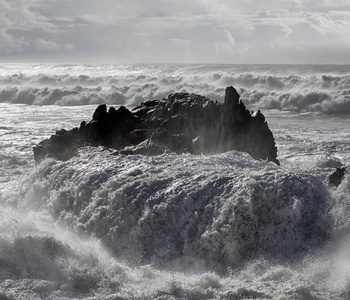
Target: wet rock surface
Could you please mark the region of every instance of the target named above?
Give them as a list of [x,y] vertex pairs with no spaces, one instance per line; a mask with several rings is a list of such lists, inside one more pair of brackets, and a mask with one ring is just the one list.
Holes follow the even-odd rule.
[[248,110],[240,99],[239,95],[233,87],[227,87],[224,102],[214,101],[200,95],[185,93],[177,93],[169,95],[167,99],[145,101],[131,111],[122,106],[117,109],[110,107],[107,111],[107,106],[103,104],[98,106],[89,122],[81,122],[80,127],[69,130],[62,129],[58,131],[48,139],[42,141],[33,149],[35,161],[39,162],[46,157],[50,157],[61,160],[67,160],[77,154],[79,148],[86,146],[102,146],[113,150],[113,154],[129,154],[158,155],[167,152],[201,154],[221,153],[232,150],[242,151],[248,153],[255,159],[267,160],[279,164],[277,157],[277,150],[273,135],[268,126],[264,116],[260,111],[254,112]]
[[340,185],[345,176],[347,169],[346,167],[338,167],[329,177],[329,185],[336,187]]

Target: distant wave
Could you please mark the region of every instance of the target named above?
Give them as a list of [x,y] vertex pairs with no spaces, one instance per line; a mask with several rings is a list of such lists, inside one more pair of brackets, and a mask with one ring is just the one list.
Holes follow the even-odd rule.
[[284,69],[283,66],[229,66],[191,65],[185,66],[171,65],[115,66],[111,65],[91,66],[68,65],[38,66],[36,71],[26,69],[22,64],[17,72],[16,65],[1,71],[0,80],[0,102],[18,103],[40,105],[81,105],[106,103],[112,105],[125,105],[134,106],[145,100],[160,99],[166,97],[173,92],[186,92],[200,94],[212,99],[223,101],[225,87],[232,85],[238,90],[244,103],[251,109],[274,109],[299,112],[350,113],[350,75],[339,67],[341,72],[335,66],[333,72],[329,69],[324,70],[310,67]]

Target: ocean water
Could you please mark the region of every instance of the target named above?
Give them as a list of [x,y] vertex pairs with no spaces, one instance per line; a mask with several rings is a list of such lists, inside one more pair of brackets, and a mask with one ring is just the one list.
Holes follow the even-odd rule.
[[[339,187],[330,187],[327,182],[328,177],[339,165],[350,166],[350,66],[218,65],[70,65],[44,64],[1,64],[0,70],[0,299],[335,299],[350,299],[350,180],[349,169]],[[281,166],[268,162],[254,160],[247,154],[234,151],[214,155],[166,154],[152,157],[136,156],[112,156],[104,152],[82,151],[79,157],[63,162],[47,159],[38,165],[34,163],[32,147],[61,128],[70,129],[78,126],[82,120],[90,120],[97,104],[105,103],[110,106],[124,105],[131,108],[143,101],[162,98],[174,92],[186,92],[200,94],[214,100],[223,101],[225,86],[236,87],[248,109],[262,111],[275,137]]]

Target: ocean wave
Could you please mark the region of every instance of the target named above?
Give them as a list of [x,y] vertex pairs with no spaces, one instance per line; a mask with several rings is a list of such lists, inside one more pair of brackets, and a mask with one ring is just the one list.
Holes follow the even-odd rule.
[[78,234],[96,237],[118,257],[134,261],[151,262],[160,265],[176,262],[186,265],[198,263],[217,269],[233,266],[248,258],[263,255],[287,259],[300,255],[309,249],[325,242],[332,232],[333,222],[328,210],[329,195],[321,181],[312,176],[291,174],[271,164],[250,159],[248,155],[236,152],[221,155],[203,156],[181,155],[164,155],[156,157],[128,156],[112,156],[99,153],[85,154],[68,162],[44,161],[25,185],[24,201],[17,204],[21,209],[48,212],[58,223],[69,227]]
[[[7,207],[2,206],[0,214],[0,264],[1,270],[0,299],[40,299],[44,298],[61,299],[78,299],[83,295],[87,297],[94,291],[103,290],[111,294],[123,284],[130,269],[110,257],[106,251],[95,241],[77,241],[76,237],[59,228],[55,228],[49,223],[41,224],[37,215],[22,215]],[[52,293],[52,297],[48,296]]]
[[290,92],[267,92],[240,90],[243,101],[249,105],[262,109],[273,109],[296,112],[315,112],[328,114],[337,113],[350,113],[350,90],[336,92],[334,91],[309,91],[309,90]]
[[302,68],[298,69],[283,70],[283,66],[279,69],[274,66],[259,68],[252,66],[193,66],[163,65],[123,66],[103,65],[99,67],[69,66],[54,66],[50,69],[39,66],[37,72],[31,72],[22,68],[17,74],[15,67],[0,74],[0,102],[19,103],[39,105],[76,105],[99,104],[104,103],[113,105],[137,105],[146,100],[161,99],[175,92],[186,92],[199,94],[218,101],[223,101],[225,87],[233,85],[240,92],[242,100],[252,109],[274,109],[301,112],[350,113],[350,76],[345,72],[336,73],[329,70],[325,73],[312,69],[307,73]]

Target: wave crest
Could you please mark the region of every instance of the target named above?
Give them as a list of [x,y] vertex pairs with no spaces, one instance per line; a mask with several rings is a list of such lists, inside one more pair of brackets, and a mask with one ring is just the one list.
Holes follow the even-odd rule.
[[290,258],[300,254],[312,247],[324,242],[331,233],[332,221],[327,211],[328,194],[320,180],[307,175],[302,176],[287,173],[271,164],[253,161],[246,155],[236,152],[231,152],[227,154],[207,156],[177,155],[166,155],[154,157],[130,156],[121,156],[115,157],[97,153],[84,155],[65,163],[47,160],[38,167],[35,175],[31,179],[30,188],[24,196],[25,200],[20,206],[49,213],[59,222],[69,226],[77,233],[97,236],[116,256],[134,260],[152,261],[158,264],[166,264],[170,261],[181,261],[187,263],[201,261],[210,267],[219,268],[238,263],[246,258],[261,254],[276,257]]
[[275,109],[301,112],[350,113],[350,77],[347,72],[334,73],[327,69],[328,74],[310,66],[309,73],[301,68],[284,70],[282,65],[279,70],[274,66],[267,66],[258,68],[253,66],[192,66],[169,65],[117,66],[108,65],[97,67],[85,66],[75,67],[67,65],[49,69],[42,66],[37,73],[22,69],[22,73],[6,72],[0,77],[0,102],[20,103],[40,105],[80,105],[105,103],[119,105],[137,105],[146,100],[161,99],[175,92],[186,92],[199,94],[215,100],[222,101],[225,87],[232,85],[238,89],[244,102],[254,109]]

